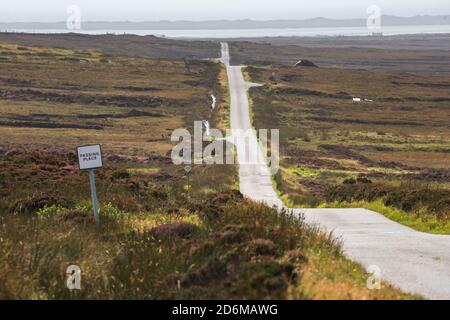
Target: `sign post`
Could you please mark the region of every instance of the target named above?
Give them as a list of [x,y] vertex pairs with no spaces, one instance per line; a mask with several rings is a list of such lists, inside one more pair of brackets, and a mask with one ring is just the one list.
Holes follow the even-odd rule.
[[102,159],[101,145],[90,145],[88,146],[82,146],[77,148],[77,150],[79,165],[81,171],[88,171],[89,174],[92,203],[95,223],[99,226],[100,222],[98,208],[98,202],[96,190],[95,181],[94,169],[102,168],[103,164]]
[[99,225],[100,222],[98,210],[98,201],[97,196],[95,182],[95,178],[94,171],[95,170],[91,169],[87,172],[89,172],[90,184],[91,193],[92,201],[94,216],[94,220],[97,225]]

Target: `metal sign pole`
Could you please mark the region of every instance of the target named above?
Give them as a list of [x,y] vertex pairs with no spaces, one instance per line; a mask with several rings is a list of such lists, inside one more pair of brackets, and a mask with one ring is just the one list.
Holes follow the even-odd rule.
[[100,223],[99,215],[98,210],[98,203],[96,191],[95,181],[94,170],[92,169],[89,170],[90,186],[92,198],[92,202],[94,215],[94,220],[97,225],[101,224]]

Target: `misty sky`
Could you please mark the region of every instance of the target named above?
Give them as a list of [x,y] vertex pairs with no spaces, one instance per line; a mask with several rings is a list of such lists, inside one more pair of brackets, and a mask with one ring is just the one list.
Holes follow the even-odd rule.
[[73,4],[81,7],[83,21],[125,21],[185,20],[232,19],[301,19],[317,17],[338,18],[359,18],[366,17],[366,10],[368,6],[375,4],[381,7],[383,14],[401,16],[450,14],[450,0],[325,0],[182,0],[43,0],[1,0],[0,11],[0,22],[7,22],[20,21],[24,22],[41,21],[65,21],[67,16],[66,8]]

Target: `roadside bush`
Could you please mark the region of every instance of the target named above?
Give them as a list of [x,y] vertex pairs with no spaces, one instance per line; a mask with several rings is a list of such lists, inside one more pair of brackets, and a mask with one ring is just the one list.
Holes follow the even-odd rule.
[[358,183],[354,180],[350,181],[345,180],[343,185],[339,185],[329,188],[326,194],[326,200],[329,202],[350,202],[365,201],[372,202],[381,198],[385,206],[393,207],[408,212],[418,214],[424,212],[434,215],[440,219],[447,219],[450,215],[450,191],[443,189],[410,183],[404,183],[397,186],[379,183]]
[[390,185],[380,184],[375,184],[368,183],[358,184],[356,180],[350,181],[345,180],[343,185],[334,186],[328,189],[326,193],[326,201],[331,202],[336,201],[341,202],[364,201],[368,201],[370,202],[383,197],[390,193],[393,189]]
[[126,179],[130,178],[130,175],[128,171],[124,170],[117,170],[112,173],[112,178],[115,179],[119,180],[122,179]]
[[438,201],[430,207],[431,212],[435,213],[438,218],[441,219],[449,219],[450,217],[450,197],[447,197]]
[[446,190],[442,190],[435,188],[424,187],[405,185],[401,185],[398,189],[388,194],[384,200],[384,204],[387,206],[392,206],[407,212],[419,212],[424,209],[440,218],[448,217],[449,212],[450,192]]
[[165,240],[173,238],[181,238],[186,239],[191,238],[194,234],[198,232],[199,227],[191,223],[183,222],[178,222],[173,224],[164,224],[154,228],[150,230],[150,234],[154,237],[159,240]]
[[12,204],[11,212],[21,214],[32,214],[40,210],[51,207],[58,206],[64,206],[65,202],[57,199],[51,196],[40,194],[37,195],[32,195],[24,199],[19,199]]
[[264,239],[256,239],[251,241],[248,248],[251,255],[264,255],[271,256],[276,255],[276,249],[275,245],[272,240]]

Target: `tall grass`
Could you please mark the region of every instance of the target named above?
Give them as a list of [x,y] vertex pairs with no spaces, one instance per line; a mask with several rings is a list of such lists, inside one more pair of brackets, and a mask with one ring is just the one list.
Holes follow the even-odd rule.
[[[83,221],[62,219],[63,213],[32,217],[7,214],[0,214],[0,296],[13,299],[284,299],[288,298],[307,299],[319,296],[332,297],[337,294],[333,288],[343,280],[352,292],[351,298],[357,299],[367,296],[395,298],[406,297],[390,287],[371,294],[365,287],[365,273],[359,266],[346,260],[341,251],[339,243],[329,234],[324,234],[314,227],[306,225],[303,219],[286,212],[279,214],[276,210],[244,200],[237,192],[215,194],[209,202],[199,205],[196,213],[159,214],[155,213],[123,213],[109,220],[99,228]],[[196,225],[195,231],[187,236],[183,235],[165,238],[155,237],[154,228],[162,224],[184,221]],[[82,272],[81,291],[71,291],[66,288],[66,267],[73,264],[80,266]],[[315,281],[326,283],[313,290]],[[330,265],[334,268],[337,272],[329,271]]]

